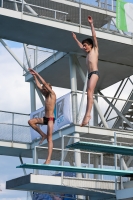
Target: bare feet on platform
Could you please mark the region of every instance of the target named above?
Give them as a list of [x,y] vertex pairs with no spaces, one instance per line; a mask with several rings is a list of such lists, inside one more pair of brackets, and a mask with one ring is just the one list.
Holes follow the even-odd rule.
[[48,160],[48,159],[43,163],[46,164],[50,164],[51,160]]
[[45,134],[43,137],[42,135],[41,141],[40,139],[39,145],[43,143],[43,142],[46,138]]
[[86,114],[83,120],[81,125],[80,126],[82,127],[88,124],[91,118],[91,116],[90,115],[86,116]]

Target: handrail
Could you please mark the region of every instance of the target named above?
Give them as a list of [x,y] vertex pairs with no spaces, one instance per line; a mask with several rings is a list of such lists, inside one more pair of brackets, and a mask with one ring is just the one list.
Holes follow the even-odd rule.
[[[45,7],[39,6],[32,4],[31,4],[24,2],[24,5],[28,5],[34,7],[43,9],[52,11],[57,12],[64,14],[68,15],[67,14],[69,13],[61,11],[47,8]],[[13,0],[7,0],[5,1],[13,2],[17,3],[22,4],[22,2],[20,2]],[[5,0],[3,0],[3,1],[4,1]]]
[[25,115],[29,116],[31,114],[26,114],[15,112],[6,111],[0,110],[0,112],[8,113],[15,114]]

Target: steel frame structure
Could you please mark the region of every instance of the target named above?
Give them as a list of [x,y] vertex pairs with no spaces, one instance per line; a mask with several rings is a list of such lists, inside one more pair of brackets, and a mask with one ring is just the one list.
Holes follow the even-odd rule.
[[[87,80],[88,74],[85,75],[80,65],[76,55],[71,53],[69,53],[69,59],[70,75],[71,87],[72,103],[73,123],[76,124],[78,123],[81,113],[82,108],[84,103],[86,87],[87,85]],[[133,126],[131,123],[115,106],[115,105],[127,82],[132,80],[128,77],[123,87],[122,85],[124,81],[125,80],[121,81],[121,82],[116,92],[114,97],[110,103],[107,96],[106,98],[101,92],[102,91],[98,91],[99,95],[96,94],[94,100],[94,105],[96,110],[94,120],[96,122],[99,114],[101,120],[100,124],[103,124],[105,128],[109,128],[109,127],[107,123],[108,118],[111,112],[111,110],[107,116],[110,107],[115,110],[119,117],[119,118],[123,119],[133,130]],[[42,105],[44,101],[42,95],[35,85],[34,81],[31,81],[30,84],[31,109],[31,113],[32,112],[36,110],[36,98],[35,91],[37,91],[37,93],[42,103]],[[80,75],[82,80],[84,83],[83,91],[79,109],[78,111],[77,100],[77,82],[76,69]],[[41,8],[38,6],[26,3],[24,0],[20,1],[22,2],[7,0],[14,3],[14,8],[17,12],[18,10],[17,4],[21,4],[22,6],[22,16],[24,11],[24,5],[33,15],[37,16],[38,15],[31,7]],[[26,74],[27,72],[28,74],[28,70],[26,67],[18,58],[7,45],[4,41],[3,39],[0,39],[1,44],[2,44],[17,62],[22,68]],[[108,103],[109,107],[107,109],[104,115],[103,114],[98,104],[98,100],[95,98],[101,95],[102,96],[104,100]],[[117,169],[117,157],[119,158],[122,166],[122,168],[128,169],[127,168],[132,161],[133,159],[131,156],[126,164],[125,162],[121,156],[119,156],[115,155],[115,166]],[[75,162],[76,166],[81,166],[81,153],[78,149],[75,153]],[[80,140],[80,136],[79,133],[75,132],[68,142],[68,144],[72,143],[73,139],[75,143],[76,142]],[[28,51],[26,44],[23,44],[24,50],[29,68],[31,68],[31,63],[29,58]],[[36,163],[38,159],[37,154],[35,149],[39,147],[35,147],[33,150],[33,162]],[[63,149],[64,145],[62,141],[62,158],[60,162],[63,166],[63,161],[68,153],[63,153]],[[59,12],[63,14],[68,15],[68,13],[56,10],[52,10],[55,14],[55,20],[56,18],[56,13]],[[79,9],[80,15],[79,24],[81,27],[81,8],[80,6],[81,2],[79,2]],[[95,158],[94,167],[98,167],[98,157],[96,156]],[[126,100],[126,104],[127,102],[131,104],[133,101],[133,95],[131,98]],[[109,22],[106,30],[110,30],[110,28],[111,22]],[[116,143],[116,136],[115,134],[113,143],[117,144]],[[37,65],[37,57],[35,60],[35,69]],[[81,178],[81,174],[77,174],[77,178]],[[106,10],[107,8],[107,2],[106,0],[104,6],[105,4]],[[100,8],[101,6],[100,1],[98,1],[98,4]],[[115,26],[115,21],[112,17],[112,21]],[[21,165],[23,162],[21,156],[20,159]],[[116,97],[120,89],[122,89],[121,90],[117,98]],[[103,162],[102,157],[102,155],[101,158],[101,167]],[[1,2],[1,7],[3,7],[3,0]],[[39,173],[35,170],[34,171],[34,175],[35,174]],[[50,9],[41,7],[42,9],[46,9],[50,10]],[[123,184],[121,179],[121,181],[121,187],[124,187],[122,186]],[[120,31],[120,34],[126,34]],[[24,174],[26,175],[26,171],[24,170]],[[94,178],[98,178],[97,174]],[[116,188],[117,186],[117,178],[116,180]],[[36,53],[38,51],[37,47],[36,49]],[[12,127],[12,131],[13,133],[13,129]],[[38,148],[42,148],[44,147],[40,147]],[[13,121],[12,124],[14,124]],[[63,178],[63,173],[62,176]]]

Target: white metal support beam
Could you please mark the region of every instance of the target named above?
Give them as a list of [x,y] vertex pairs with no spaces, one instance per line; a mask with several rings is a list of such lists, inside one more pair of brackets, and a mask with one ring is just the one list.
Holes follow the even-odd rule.
[[127,164],[126,162],[127,166],[128,168],[133,160],[133,156],[130,156],[130,157],[127,162]]
[[133,126],[125,117],[112,103],[105,97],[104,96],[99,90],[99,94],[102,95],[103,95],[103,99],[113,108],[118,115],[119,116],[129,125],[129,128],[130,126],[133,130]]
[[[37,16],[38,15],[28,4],[27,6],[25,1],[23,1],[24,5],[33,15]],[[22,0],[18,0],[21,2],[22,2]]]
[[34,82],[30,82],[30,96],[31,100],[30,98],[31,102],[31,112],[34,112],[36,109],[36,99],[35,90],[35,86]]
[[87,86],[88,77],[88,73],[87,72],[85,79],[83,91],[80,104],[79,109],[78,115],[77,118],[77,124],[80,120],[81,114],[83,106],[85,95],[86,90]]
[[31,68],[32,68],[31,65],[30,58],[29,60],[28,50],[26,44],[23,44],[24,49],[27,61],[28,67]]
[[[25,65],[23,65],[21,61],[19,59],[8,46],[1,38],[0,40],[1,44],[3,45],[12,56],[22,68],[25,72],[28,72],[28,70]],[[42,103],[43,106],[44,104],[44,100],[42,95],[38,88],[36,86],[36,90],[40,99]]]
[[[93,124],[94,126],[98,126],[98,112],[95,106],[93,106]],[[98,103],[98,96],[93,97],[95,98]],[[97,92],[96,93],[97,95]]]
[[84,83],[86,79],[85,75],[79,62],[78,58],[75,56],[76,67],[80,75],[83,82]]
[[103,124],[106,128],[110,128],[109,127],[104,117],[98,104],[95,98],[94,99],[94,104],[97,110]]
[[[35,85],[34,81],[30,81],[30,93],[31,107],[31,112],[34,112],[36,109],[36,100],[35,89]],[[31,63],[29,58],[28,51],[26,44],[23,44],[24,49],[27,61],[28,67],[31,68]]]
[[[33,155],[33,162],[34,164],[38,164],[38,155],[37,148],[36,145],[32,151]],[[34,169],[33,171],[33,175],[34,173],[35,175],[39,174],[39,173],[37,169]]]
[[19,59],[8,46],[4,41],[5,40],[0,39],[1,44],[3,45],[12,56],[18,63],[22,68],[25,72],[28,72],[28,68],[27,70],[26,65],[25,67]]
[[18,11],[18,7],[16,2],[13,3],[15,11]]
[[[71,89],[72,93],[72,108],[73,122],[76,123],[77,121],[77,85],[76,70],[75,55],[71,54],[69,54],[69,58],[70,72]],[[80,150],[74,150],[76,151],[75,154],[75,165],[77,166],[81,166],[81,153],[77,152]],[[76,133],[72,134],[75,136],[74,141],[74,143],[80,140],[77,138],[79,137],[79,133],[74,132]],[[82,178],[82,175],[81,174],[77,174],[77,176],[78,178]]]

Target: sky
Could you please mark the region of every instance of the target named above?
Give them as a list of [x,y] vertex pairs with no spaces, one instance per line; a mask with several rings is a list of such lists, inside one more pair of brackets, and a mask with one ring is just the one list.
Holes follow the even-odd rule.
[[[0,88],[0,92],[1,96],[0,101],[0,110],[5,111],[17,112],[29,114],[30,112],[30,92],[29,83],[26,83],[23,74],[23,70],[2,45],[0,44],[0,81],[1,81]],[[2,156],[0,154],[0,189],[2,189],[2,191],[0,191],[0,200],[26,200],[27,198],[27,194],[26,192],[14,191],[6,190],[5,187],[5,182],[16,177],[23,176],[23,172],[22,169],[16,169],[16,166],[20,164],[19,158],[14,157]],[[19,58],[23,63],[23,45],[20,43],[5,40],[5,41],[12,50]],[[55,87],[54,89],[57,95],[57,97],[59,97],[68,92],[70,91],[68,90],[60,89]],[[107,96],[109,96],[113,95],[113,94],[112,90],[107,90],[103,92],[105,92]],[[37,108],[43,107],[42,106],[40,102],[38,98],[37,101]],[[30,159],[24,159],[24,162],[32,162],[32,160]],[[129,2],[133,3],[133,0],[127,0],[127,2]],[[32,171],[27,170],[27,173],[30,173]]]

